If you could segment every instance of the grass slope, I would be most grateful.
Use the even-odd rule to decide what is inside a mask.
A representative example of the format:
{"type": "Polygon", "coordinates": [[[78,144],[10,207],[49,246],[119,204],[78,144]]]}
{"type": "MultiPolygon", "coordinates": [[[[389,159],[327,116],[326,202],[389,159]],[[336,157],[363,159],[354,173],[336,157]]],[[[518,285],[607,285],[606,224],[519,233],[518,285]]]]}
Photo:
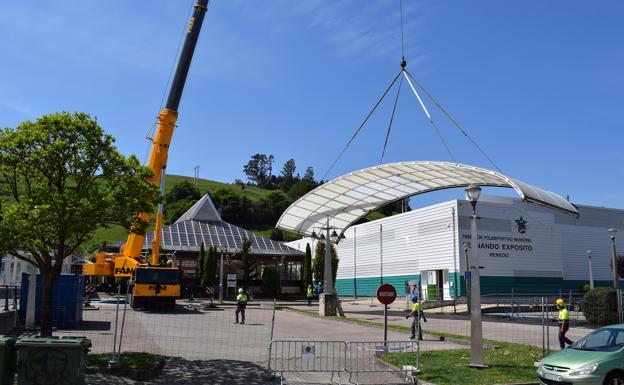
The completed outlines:
{"type": "MultiPolygon", "coordinates": [[[[220,182],[198,178],[196,183],[201,194],[214,192],[219,189],[226,189],[231,190],[237,193],[246,195],[251,201],[257,201],[270,194],[271,190],[262,189],[255,186],[244,186],[244,189],[239,185],[220,182]]],[[[93,238],[99,241],[114,242],[125,240],[128,234],[126,230],[120,226],[112,226],[108,228],[100,228],[94,233],[93,238]]],[[[185,181],[193,183],[193,178],[191,177],[176,175],[167,175],[165,183],[165,192],[170,191],[175,185],[185,181]]],[[[254,229],[243,226],[247,229],[252,231],[258,235],[269,238],[271,233],[271,228],[267,229],[254,229]]]]}

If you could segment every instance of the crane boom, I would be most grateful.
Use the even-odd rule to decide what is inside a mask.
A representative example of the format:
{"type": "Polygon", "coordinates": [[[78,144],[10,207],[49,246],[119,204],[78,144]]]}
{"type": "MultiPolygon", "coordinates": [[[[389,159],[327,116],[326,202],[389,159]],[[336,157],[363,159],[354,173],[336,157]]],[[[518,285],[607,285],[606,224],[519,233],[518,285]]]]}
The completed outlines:
{"type": "MultiPolygon", "coordinates": [[[[207,7],[208,0],[198,0],[194,7],[194,11],[189,23],[183,46],[165,107],[160,111],[157,128],[152,143],[147,165],[154,173],[151,182],[155,185],[161,185],[161,191],[165,184],[160,182],[164,175],[168,156],[168,152],[178,114],[178,109],[184,87],[207,7]]],[[[135,259],[140,256],[145,240],[145,235],[130,231],[123,253],[125,257],[135,259]]],[[[158,257],[160,242],[160,230],[162,226],[162,205],[159,205],[159,212],[157,213],[152,250],[151,265],[159,265],[158,257]]],[[[143,212],[138,214],[139,220],[147,222],[150,218],[150,213],[143,212]]]]}

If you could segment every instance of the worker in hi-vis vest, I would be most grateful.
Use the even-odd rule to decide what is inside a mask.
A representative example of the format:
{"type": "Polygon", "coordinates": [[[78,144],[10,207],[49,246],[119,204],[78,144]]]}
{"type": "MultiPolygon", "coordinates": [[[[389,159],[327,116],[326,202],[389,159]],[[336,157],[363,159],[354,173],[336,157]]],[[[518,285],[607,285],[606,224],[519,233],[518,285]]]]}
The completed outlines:
{"type": "Polygon", "coordinates": [[[236,298],[237,302],[237,307],[235,313],[236,320],[235,323],[239,324],[239,312],[241,315],[241,320],[240,324],[244,324],[245,322],[245,310],[248,300],[247,296],[244,292],[243,288],[239,288],[238,293],[239,293],[236,298]]]}
{"type": "Polygon", "coordinates": [[[558,336],[559,340],[560,348],[564,350],[566,342],[569,346],[573,342],[565,336],[569,328],[569,313],[568,308],[567,310],[565,306],[565,302],[562,298],[558,298],[555,302],[559,311],[558,319],[557,320],[559,324],[559,332],[558,336]]]}
{"type": "Polygon", "coordinates": [[[313,289],[311,285],[308,285],[307,288],[307,306],[311,306],[313,297],[314,296],[313,289]]]}
{"type": "Polygon", "coordinates": [[[422,334],[422,330],[420,320],[422,318],[424,322],[428,322],[423,311],[421,305],[418,301],[418,294],[412,294],[410,298],[413,303],[412,307],[412,311],[405,318],[413,317],[411,325],[411,335],[410,339],[416,339],[416,329],[418,329],[418,336],[419,340],[423,340],[422,334]]]}

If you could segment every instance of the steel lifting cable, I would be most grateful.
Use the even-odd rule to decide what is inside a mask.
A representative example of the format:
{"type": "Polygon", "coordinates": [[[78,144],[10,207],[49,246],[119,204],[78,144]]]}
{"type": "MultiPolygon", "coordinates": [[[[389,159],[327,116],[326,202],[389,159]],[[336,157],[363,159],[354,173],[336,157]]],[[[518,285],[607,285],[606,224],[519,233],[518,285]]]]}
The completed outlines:
{"type": "Polygon", "coordinates": [[[399,98],[403,80],[403,78],[401,78],[401,79],[398,86],[397,92],[394,103],[387,131],[381,156],[379,164],[380,163],[381,164],[383,160],[385,153],[388,141],[392,126],[399,98]]]}
{"type": "Polygon", "coordinates": [[[430,113],[426,107],[423,101],[411,82],[406,69],[403,67],[403,73],[409,84],[414,94],[418,100],[427,118],[432,126],[433,127],[448,153],[451,159],[455,163],[457,163],[455,158],[451,150],[434,121],[430,113]]]}
{"type": "Polygon", "coordinates": [[[424,87],[424,86],[413,77],[409,71],[405,70],[408,76],[427,96],[438,108],[453,124],[479,151],[500,173],[504,173],[500,168],[470,136],[460,125],[442,106],[424,87]]]}
{"type": "Polygon", "coordinates": [[[344,153],[367,122],[371,116],[377,108],[401,75],[401,70],[395,77],[377,102],[372,109],[367,115],[363,121],[347,143],[343,149],[338,156],[330,166],[321,179],[324,180],[335,165],[340,159],[344,153]]]}

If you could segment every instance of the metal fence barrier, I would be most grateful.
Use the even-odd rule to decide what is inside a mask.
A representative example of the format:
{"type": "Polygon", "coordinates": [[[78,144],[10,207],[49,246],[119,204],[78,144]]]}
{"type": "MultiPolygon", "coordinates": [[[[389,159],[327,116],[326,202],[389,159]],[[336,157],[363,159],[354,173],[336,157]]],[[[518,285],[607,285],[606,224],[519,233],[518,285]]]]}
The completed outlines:
{"type": "Polygon", "coordinates": [[[270,342],[269,353],[268,369],[276,373],[295,372],[318,372],[331,373],[332,378],[337,373],[339,384],[341,384],[341,374],[346,368],[346,348],[347,344],[343,341],[298,341],[274,340],[270,342]]]}
{"type": "Polygon", "coordinates": [[[268,369],[275,373],[279,373],[283,384],[283,373],[294,372],[314,372],[331,374],[332,382],[335,374],[338,378],[338,384],[342,383],[342,373],[348,373],[350,382],[354,374],[359,385],[359,373],[387,372],[402,373],[405,379],[416,384],[416,374],[418,373],[419,347],[418,341],[376,341],[356,342],[334,341],[312,341],[274,340],[270,342],[269,351],[268,369]],[[380,356],[390,353],[416,353],[416,365],[407,365],[399,369],[381,360],[380,356]]]}

